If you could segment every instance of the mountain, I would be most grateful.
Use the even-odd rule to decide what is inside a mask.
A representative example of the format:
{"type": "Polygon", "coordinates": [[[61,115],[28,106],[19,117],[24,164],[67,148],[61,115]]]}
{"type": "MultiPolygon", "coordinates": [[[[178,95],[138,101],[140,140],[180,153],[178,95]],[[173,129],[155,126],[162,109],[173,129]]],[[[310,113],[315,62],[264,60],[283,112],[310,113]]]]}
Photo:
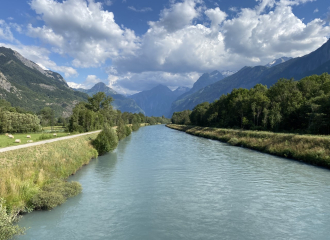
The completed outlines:
{"type": "Polygon", "coordinates": [[[251,88],[259,83],[270,86],[277,82],[281,78],[300,80],[304,77],[316,74],[321,74],[324,72],[329,72],[330,68],[330,40],[329,40],[318,49],[302,57],[293,58],[289,60],[269,68],[270,67],[265,66],[245,67],[234,74],[201,89],[194,93],[187,95],[173,103],[171,109],[170,114],[177,111],[182,111],[186,109],[193,109],[198,104],[204,102],[212,102],[219,98],[223,94],[229,93],[235,88],[251,88]]]}
{"type": "Polygon", "coordinates": [[[66,117],[70,116],[73,108],[79,101],[86,101],[87,97],[87,94],[75,91],[69,87],[63,77],[57,73],[49,70],[45,70],[35,63],[25,58],[17,52],[11,49],[3,47],[0,47],[0,97],[10,102],[14,106],[18,106],[30,111],[37,112],[43,108],[48,106],[55,110],[56,116],[62,116],[66,117]]]}
{"type": "Polygon", "coordinates": [[[167,87],[163,85],[159,85],[149,90],[138,93],[131,96],[129,97],[131,98],[144,110],[147,116],[161,116],[170,117],[169,113],[171,106],[172,103],[178,96],[180,89],[176,92],[171,90],[167,87]]]}
{"type": "Polygon", "coordinates": [[[183,111],[181,110],[177,110],[177,106],[180,106],[181,108],[181,104],[184,100],[188,96],[196,92],[205,87],[223,79],[227,76],[223,74],[218,71],[214,71],[210,73],[205,73],[196,81],[191,89],[177,98],[175,102],[174,101],[171,107],[171,111],[170,116],[173,111],[183,111]]]}
{"type": "Polygon", "coordinates": [[[179,87],[175,90],[173,92],[176,96],[176,98],[184,94],[190,90],[190,88],[181,86],[179,87]]]}
{"type": "Polygon", "coordinates": [[[277,59],[276,59],[264,66],[271,68],[269,67],[272,67],[285,62],[293,58],[289,57],[282,57],[277,59]]]}
{"type": "Polygon", "coordinates": [[[94,95],[98,92],[105,92],[106,95],[112,97],[114,100],[112,104],[114,108],[120,110],[121,112],[125,112],[138,113],[140,112],[144,114],[144,111],[136,104],[134,100],[117,93],[116,91],[107,86],[103,82],[99,82],[90,89],[75,89],[77,90],[86,93],[90,96],[94,95]]]}

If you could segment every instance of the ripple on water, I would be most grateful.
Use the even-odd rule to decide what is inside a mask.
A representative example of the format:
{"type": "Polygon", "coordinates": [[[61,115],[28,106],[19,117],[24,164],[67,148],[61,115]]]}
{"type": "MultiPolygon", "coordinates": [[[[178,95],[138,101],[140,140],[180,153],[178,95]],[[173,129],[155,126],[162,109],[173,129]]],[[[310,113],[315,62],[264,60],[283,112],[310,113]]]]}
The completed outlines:
{"type": "Polygon", "coordinates": [[[330,171],[288,160],[206,139],[200,138],[160,126],[143,127],[121,142],[115,152],[98,158],[82,169],[70,179],[81,182],[84,192],[49,212],[36,212],[26,215],[20,223],[21,226],[31,227],[26,234],[18,239],[162,239],[328,239],[330,232],[328,225],[330,217],[330,187],[330,171]]]}

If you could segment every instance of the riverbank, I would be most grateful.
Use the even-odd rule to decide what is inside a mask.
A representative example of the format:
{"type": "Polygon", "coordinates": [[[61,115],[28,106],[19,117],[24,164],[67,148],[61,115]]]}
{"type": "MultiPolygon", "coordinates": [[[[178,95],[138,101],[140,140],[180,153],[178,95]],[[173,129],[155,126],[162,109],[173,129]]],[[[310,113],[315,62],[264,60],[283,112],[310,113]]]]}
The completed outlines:
{"type": "Polygon", "coordinates": [[[81,167],[89,162],[93,158],[97,157],[97,152],[91,144],[91,140],[97,138],[98,132],[93,134],[85,135],[70,139],[53,142],[21,149],[13,150],[1,153],[0,162],[0,197],[6,200],[6,205],[10,212],[24,212],[32,210],[30,205],[32,197],[38,193],[44,185],[54,179],[63,180],[76,172],[81,167]]]}
{"type": "Polygon", "coordinates": [[[217,140],[228,143],[235,146],[240,146],[256,150],[278,156],[293,159],[310,164],[323,167],[330,169],[330,138],[327,136],[304,135],[277,133],[258,131],[250,131],[204,127],[190,126],[184,125],[168,124],[167,127],[177,130],[185,132],[189,134],[206,138],[217,140]]]}

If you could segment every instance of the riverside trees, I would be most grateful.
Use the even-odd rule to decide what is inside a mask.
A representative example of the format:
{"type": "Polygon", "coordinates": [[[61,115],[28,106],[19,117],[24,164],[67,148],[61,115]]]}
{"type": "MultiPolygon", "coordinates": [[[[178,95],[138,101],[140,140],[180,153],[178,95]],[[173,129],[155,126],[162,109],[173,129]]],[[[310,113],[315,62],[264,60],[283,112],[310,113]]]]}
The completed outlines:
{"type": "MultiPolygon", "coordinates": [[[[300,132],[318,134],[330,134],[330,75],[326,73],[319,75],[315,75],[307,77],[299,81],[285,79],[281,79],[268,89],[265,85],[258,84],[253,88],[249,90],[245,89],[235,89],[229,94],[223,95],[216,101],[210,104],[204,103],[197,105],[189,115],[191,124],[201,126],[213,126],[225,128],[235,128],[261,130],[300,132]]],[[[178,113],[174,113],[172,119],[172,123],[185,124],[179,116],[185,116],[187,112],[182,112],[178,113]]]]}

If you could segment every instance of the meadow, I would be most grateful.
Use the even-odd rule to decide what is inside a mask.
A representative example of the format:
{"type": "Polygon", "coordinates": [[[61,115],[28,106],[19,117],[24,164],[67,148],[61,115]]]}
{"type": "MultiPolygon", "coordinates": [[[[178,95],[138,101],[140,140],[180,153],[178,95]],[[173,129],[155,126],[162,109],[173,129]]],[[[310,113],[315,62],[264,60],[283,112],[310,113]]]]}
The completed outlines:
{"type": "Polygon", "coordinates": [[[27,143],[32,140],[34,142],[36,142],[48,139],[57,138],[65,136],[68,136],[68,133],[62,132],[57,132],[56,134],[57,136],[52,135],[55,133],[44,132],[40,132],[42,133],[26,133],[22,134],[22,133],[17,134],[13,134],[14,138],[10,138],[4,134],[1,134],[0,137],[0,148],[5,147],[19,145],[27,143]],[[16,138],[21,140],[21,143],[15,143],[16,138]],[[31,138],[27,138],[28,135],[32,137],[31,138]]]}

